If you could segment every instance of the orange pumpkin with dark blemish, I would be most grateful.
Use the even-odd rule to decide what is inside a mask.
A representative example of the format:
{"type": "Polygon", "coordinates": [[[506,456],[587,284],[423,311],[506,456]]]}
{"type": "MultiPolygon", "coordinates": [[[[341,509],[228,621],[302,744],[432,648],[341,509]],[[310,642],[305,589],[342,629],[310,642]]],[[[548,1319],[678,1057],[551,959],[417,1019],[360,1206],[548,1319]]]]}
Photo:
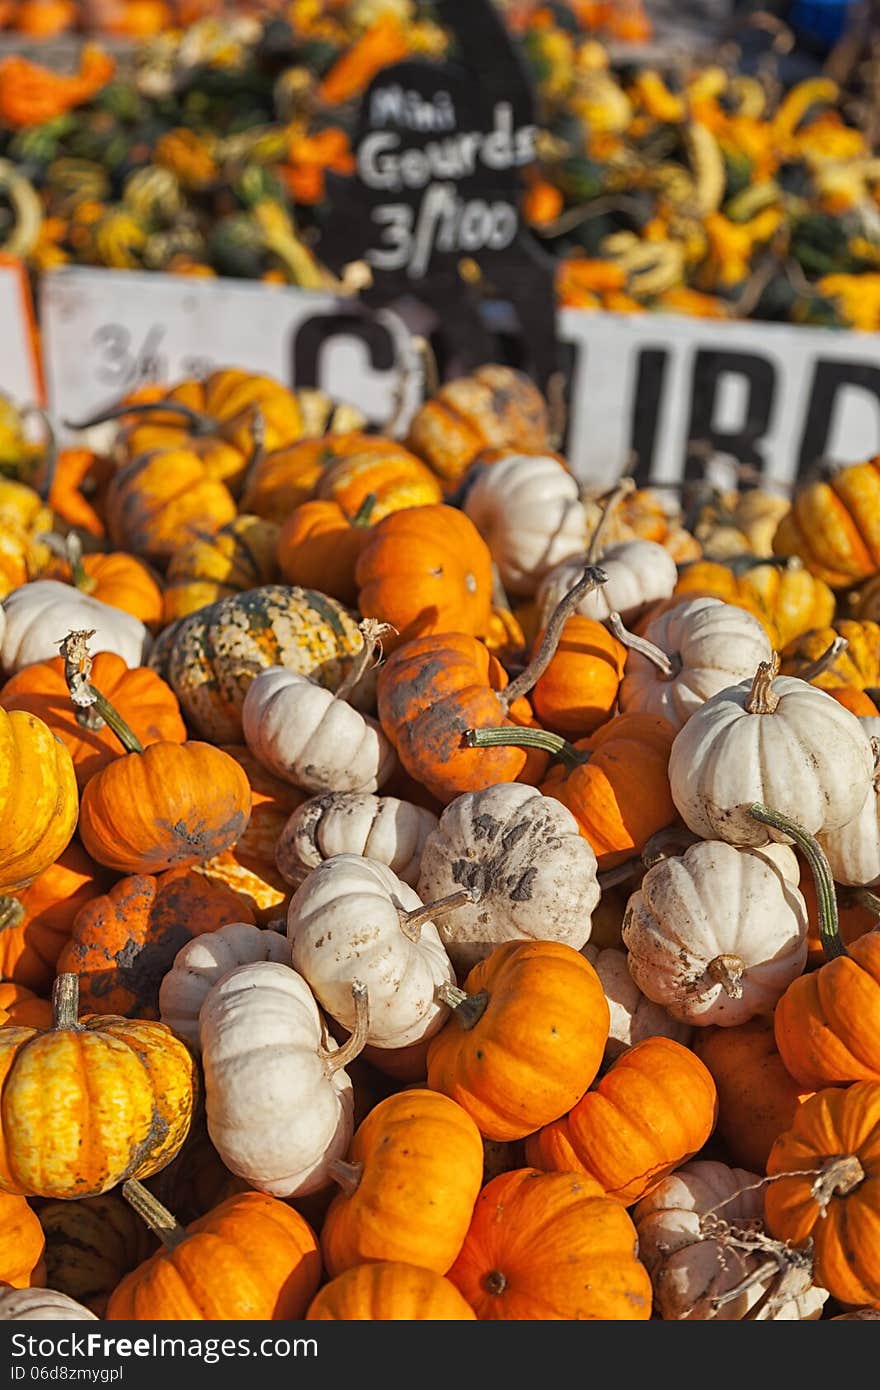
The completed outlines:
{"type": "Polygon", "coordinates": [[[112,875],[87,855],[75,836],[60,857],[30,884],[15,895],[0,898],[0,978],[13,981],[39,993],[48,993],[55,975],[57,958],[69,936],[75,916],[83,904],[109,887],[112,875]]]}
{"type": "Polygon", "coordinates": [[[190,869],[177,868],[158,875],[132,875],[119,880],[107,893],[84,904],[74,920],[70,938],[60,955],[57,969],[78,975],[82,1007],[90,1012],[148,1019],[159,1018],[158,993],[163,976],[171,969],[177,952],[194,937],[236,921],[253,923],[255,917],[230,889],[210,881],[190,869]]]}
{"type": "Polygon", "coordinates": [[[223,482],[209,475],[198,455],[185,448],[168,448],[135,456],[121,466],[111,480],[106,495],[107,529],[114,545],[144,558],[162,571],[175,552],[200,534],[213,534],[236,517],[236,506],[231,494],[223,482]]]}

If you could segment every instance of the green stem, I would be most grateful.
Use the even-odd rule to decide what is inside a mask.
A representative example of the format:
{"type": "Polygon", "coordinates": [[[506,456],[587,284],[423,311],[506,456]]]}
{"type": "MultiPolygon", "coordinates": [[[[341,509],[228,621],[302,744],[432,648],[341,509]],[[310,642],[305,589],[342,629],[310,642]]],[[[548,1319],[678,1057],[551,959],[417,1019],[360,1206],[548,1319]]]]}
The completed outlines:
{"type": "Polygon", "coordinates": [[[454,985],[444,982],[438,986],[436,993],[439,1000],[450,1007],[460,1025],[466,1030],[472,1029],[483,1015],[489,1002],[489,995],[487,991],[481,991],[473,995],[454,985]]]}
{"type": "Polygon", "coordinates": [[[833,876],[827,858],[817,840],[799,825],[783,814],[760,803],[754,803],[748,809],[748,813],[756,820],[785,833],[798,847],[807,860],[813,875],[819,912],[819,932],[826,961],[849,954],[839,932],[839,917],[833,876]]]}
{"type": "Polygon", "coordinates": [[[95,727],[93,720],[89,722],[79,717],[83,711],[94,711],[112,730],[122,744],[126,753],[143,753],[144,747],[128,724],[102,693],[90,683],[91,659],[87,646],[88,638],[94,635],[93,631],[76,630],[68,633],[59,645],[61,654],[64,659],[64,675],[81,727],[95,727]]]}
{"type": "Polygon", "coordinates": [[[351,526],[366,527],[370,524],[370,518],[375,508],[377,501],[377,494],[371,492],[364,499],[351,520],[351,526]]]}
{"type": "Polygon", "coordinates": [[[553,758],[560,758],[571,770],[589,760],[589,754],[578,750],[564,738],[547,730],[513,726],[507,727],[468,729],[462,735],[463,746],[470,748],[501,746],[536,748],[549,753],[553,758]]]}
{"type": "Polygon", "coordinates": [[[126,404],[122,403],[81,422],[63,421],[64,427],[76,431],[85,430],[101,424],[124,418],[132,415],[159,414],[175,414],[181,417],[184,423],[188,424],[196,435],[207,436],[217,432],[217,422],[210,418],[179,402],[159,400],[154,402],[145,402],[126,404]]]}

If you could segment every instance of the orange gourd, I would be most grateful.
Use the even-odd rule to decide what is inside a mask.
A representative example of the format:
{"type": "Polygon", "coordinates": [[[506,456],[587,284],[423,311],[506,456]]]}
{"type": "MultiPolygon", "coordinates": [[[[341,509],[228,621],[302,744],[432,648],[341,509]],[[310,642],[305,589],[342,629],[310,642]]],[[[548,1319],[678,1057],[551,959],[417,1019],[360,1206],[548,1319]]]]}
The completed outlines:
{"type": "Polygon", "coordinates": [[[23,1196],[2,1192],[0,1196],[0,1282],[15,1288],[44,1287],[46,1282],[45,1237],[38,1216],[23,1196]]]}
{"type": "Polygon", "coordinates": [[[773,551],[779,555],[798,555],[811,572],[835,589],[844,588],[872,577],[880,568],[880,456],[841,468],[828,481],[820,480],[806,484],[797,491],[790,510],[782,517],[773,538],[773,551]]]}
{"type": "Polygon", "coordinates": [[[163,614],[163,601],[161,588],[147,566],[135,556],[122,551],[84,554],[74,551],[71,563],[60,559],[49,566],[42,577],[58,579],[72,584],[81,591],[104,603],[132,614],[153,630],[161,623],[163,614]]]}
{"type": "Polygon", "coordinates": [[[386,463],[394,459],[407,459],[412,457],[409,450],[391,439],[353,430],[328,433],[320,436],[305,438],[256,460],[247,477],[240,501],[240,511],[257,515],[281,525],[295,508],[313,497],[322,476],[335,460],[353,455],[376,454],[386,463]]]}
{"type": "Polygon", "coordinates": [[[427,1085],[451,1097],[473,1117],[483,1137],[504,1142],[522,1138],[569,1111],[593,1081],[601,1064],[610,1024],[609,1008],[597,973],[586,957],[569,945],[543,940],[503,942],[469,971],[461,990],[441,987],[441,997],[452,1007],[452,1015],[429,1043],[427,1055],[427,1085]]]}
{"type": "Polygon", "coordinates": [[[306,1320],[346,1321],[425,1320],[434,1321],[457,1320],[476,1320],[476,1313],[448,1279],[432,1270],[399,1261],[370,1261],[349,1268],[335,1278],[326,1282],[313,1299],[306,1313],[306,1320]]]}
{"type": "Polygon", "coordinates": [[[620,1203],[607,1196],[598,1183],[578,1172],[548,1173],[521,1167],[492,1178],[481,1190],[462,1249],[447,1276],[474,1308],[479,1320],[648,1320],[652,1312],[652,1289],[649,1274],[637,1257],[637,1237],[631,1217],[620,1203]]]}
{"type": "Polygon", "coordinates": [[[51,1026],[52,1016],[52,1008],[49,1000],[38,996],[24,986],[8,981],[0,981],[0,1027],[11,1026],[45,1029],[51,1026]]]}
{"type": "Polygon", "coordinates": [[[376,523],[392,512],[411,507],[443,503],[443,493],[438,479],[422,461],[393,441],[387,453],[380,451],[373,441],[373,447],[361,452],[348,453],[329,463],[318,478],[315,491],[315,498],[336,501],[347,516],[354,517],[369,497],[375,498],[371,522],[376,523]]]}
{"type": "Polygon", "coordinates": [[[321,591],[352,607],[357,603],[358,587],[355,581],[355,569],[358,558],[367,540],[374,511],[375,496],[370,493],[361,509],[350,517],[337,501],[316,499],[304,502],[292,512],[281,528],[277,548],[278,565],[283,579],[290,584],[321,591]]]}
{"type": "Polygon", "coordinates": [[[711,1136],[717,1117],[717,1092],[710,1072],[693,1051],[666,1037],[654,1035],[625,1050],[566,1116],[529,1136],[525,1148],[526,1162],[545,1171],[585,1173],[599,1182],[605,1191],[627,1206],[634,1204],[660,1179],[697,1153],[711,1136]]]}
{"type": "Polygon", "coordinates": [[[835,610],[835,597],[828,585],[795,560],[784,566],[777,563],[724,563],[705,560],[685,566],[675,586],[674,597],[709,595],[749,611],[762,623],[774,647],[780,649],[811,629],[825,626],[832,621],[835,610]]]}
{"type": "Polygon", "coordinates": [[[168,624],[222,598],[276,582],[279,576],[276,555],[278,543],[278,526],[259,517],[242,513],[215,533],[207,536],[197,535],[172,555],[167,567],[163,597],[163,620],[168,624]]]}
{"type": "Polygon", "coordinates": [[[236,507],[231,493],[222,481],[209,475],[199,455],[188,448],[156,449],[132,458],[121,466],[111,480],[106,495],[107,528],[113,545],[130,551],[163,570],[177,550],[199,536],[214,534],[236,517],[236,507]]]}
{"type": "Polygon", "coordinates": [[[0,978],[13,981],[39,993],[48,993],[55,975],[57,958],[70,934],[74,918],[82,905],[109,887],[110,874],[87,855],[75,836],[55,863],[49,866],[28,886],[14,896],[0,897],[0,978]]]}
{"type": "Polygon", "coordinates": [[[74,767],[68,750],[43,721],[33,714],[22,710],[7,711],[0,709],[0,895],[14,893],[27,886],[53,863],[69,844],[77,824],[78,800],[74,767]]]}
{"type": "MultiPolygon", "coordinates": [[[[568,739],[586,737],[610,718],[614,711],[627,657],[626,649],[601,622],[574,613],[565,623],[558,645],[547,669],[533,687],[531,700],[536,716],[544,727],[568,739]]],[[[536,636],[532,644],[531,656],[535,654],[543,636],[543,629],[536,636]]]]}

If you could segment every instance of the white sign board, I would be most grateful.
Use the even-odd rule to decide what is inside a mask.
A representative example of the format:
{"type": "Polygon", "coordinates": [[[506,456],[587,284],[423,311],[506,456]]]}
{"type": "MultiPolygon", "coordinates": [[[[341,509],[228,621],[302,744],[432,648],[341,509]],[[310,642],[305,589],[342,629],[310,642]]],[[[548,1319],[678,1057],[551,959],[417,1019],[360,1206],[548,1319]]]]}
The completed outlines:
{"type": "Polygon", "coordinates": [[[12,399],[18,406],[42,405],[44,401],[43,385],[35,337],[35,326],[28,282],[24,269],[19,261],[0,256],[0,392],[12,399]]]}
{"type": "Polygon", "coordinates": [[[764,323],[716,321],[661,314],[622,315],[566,309],[559,314],[560,338],[573,348],[567,454],[580,478],[604,482],[630,470],[634,453],[639,482],[677,481],[684,476],[689,456],[697,461],[704,450],[758,467],[766,477],[786,484],[821,460],[848,464],[880,454],[880,334],[764,323]]]}
{"type": "MultiPolygon", "coordinates": [[[[880,335],[756,322],[723,322],[663,314],[620,315],[564,308],[558,315],[560,345],[569,378],[569,415],[565,450],[574,472],[585,481],[607,483],[627,471],[644,484],[702,475],[706,454],[754,465],[769,479],[784,485],[822,459],[845,464],[880,454],[880,335]]],[[[145,381],[172,382],[230,365],[264,372],[296,387],[320,387],[335,399],[357,405],[377,429],[395,417],[401,434],[423,396],[423,374],[404,312],[369,312],[355,302],[315,292],[221,278],[203,280],[157,274],[73,267],[46,274],[41,284],[40,315],[49,403],[57,420],[83,420],[145,381]]]]}
{"type": "Polygon", "coordinates": [[[356,303],[327,294],[224,278],[201,279],[161,274],[74,267],[46,273],[40,285],[39,310],[49,403],[56,420],[84,420],[146,381],[170,383],[226,367],[239,367],[273,376],[291,386],[320,388],[337,400],[356,406],[378,427],[396,415],[404,425],[422,398],[422,371],[408,331],[398,317],[389,312],[367,313],[356,303]]]}

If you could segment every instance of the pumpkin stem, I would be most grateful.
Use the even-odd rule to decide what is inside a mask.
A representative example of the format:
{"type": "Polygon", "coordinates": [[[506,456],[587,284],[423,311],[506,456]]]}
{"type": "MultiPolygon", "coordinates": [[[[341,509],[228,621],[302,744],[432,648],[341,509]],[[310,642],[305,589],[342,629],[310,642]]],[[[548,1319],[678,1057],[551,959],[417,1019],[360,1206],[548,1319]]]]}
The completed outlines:
{"type": "Polygon", "coordinates": [[[364,1165],[361,1161],[351,1162],[340,1159],[332,1159],[328,1165],[327,1170],[329,1174],[347,1196],[352,1196],[357,1190],[362,1178],[364,1165]]]}
{"type": "Polygon", "coordinates": [[[772,681],[779,672],[780,662],[779,654],[774,651],[770,662],[759,662],[745,708],[749,714],[766,714],[776,711],[780,697],[772,690],[772,681]]]}
{"type": "Polygon", "coordinates": [[[754,803],[748,809],[748,813],[756,820],[783,832],[797,845],[809,864],[813,875],[819,912],[819,929],[825,960],[850,955],[839,933],[839,917],[833,876],[826,855],[816,839],[795,822],[783,814],[760,803],[754,803]]]}
{"type": "Polygon", "coordinates": [[[852,899],[860,906],[880,917],[880,897],[869,889],[862,887],[850,890],[852,899]]]}
{"type": "Polygon", "coordinates": [[[0,895],[0,932],[7,929],[14,929],[20,925],[25,916],[25,909],[23,904],[16,898],[10,895],[0,895]]]}
{"type": "Polygon", "coordinates": [[[641,861],[645,868],[651,868],[657,863],[686,850],[700,841],[700,837],[682,827],[667,827],[657,832],[646,841],[640,856],[641,861]]]}
{"type": "Polygon", "coordinates": [[[143,753],[143,746],[131,728],[101,692],[92,686],[89,679],[92,667],[92,658],[88,648],[88,639],[95,634],[95,630],[71,630],[58,646],[65,663],[64,673],[72,701],[78,712],[76,717],[82,726],[94,728],[102,726],[79,719],[79,710],[93,710],[114,732],[127,753],[143,753]]]}
{"type": "Polygon", "coordinates": [[[177,415],[189,426],[195,436],[209,436],[217,431],[217,422],[182,403],[165,400],[127,404],[121,403],[82,422],[63,421],[65,428],[76,431],[86,430],[101,424],[121,419],[133,415],[147,415],[155,413],[177,415]]]}
{"type": "Polygon", "coordinates": [[[362,502],[351,520],[351,525],[359,527],[367,527],[377,502],[377,493],[369,493],[362,502]]]}
{"type": "Polygon", "coordinates": [[[597,566],[588,563],[581,578],[560,600],[549,619],[538,652],[521,673],[502,691],[495,696],[506,712],[517,698],[527,694],[545,672],[555,654],[565,623],[585,596],[607,581],[607,574],[597,566]]]}
{"type": "Polygon", "coordinates": [[[466,904],[479,902],[481,896],[478,889],[460,889],[440,899],[409,911],[399,910],[401,930],[408,939],[414,942],[419,940],[423,924],[466,904]]]}
{"type": "Polygon", "coordinates": [[[358,625],[362,636],[362,645],[354,657],[347,673],[334,693],[337,699],[344,700],[353,692],[372,664],[379,664],[382,658],[381,637],[387,632],[397,632],[391,624],[381,622],[372,618],[366,618],[358,625]],[[374,653],[378,647],[378,655],[374,661],[374,653]]]}
{"type": "Polygon", "coordinates": [[[618,481],[611,489],[594,500],[601,509],[601,514],[593,530],[585,558],[585,565],[591,566],[597,563],[601,549],[600,543],[615,506],[626,496],[635,491],[636,487],[634,478],[627,476],[618,481]]]}
{"type": "Polygon", "coordinates": [[[355,980],[351,987],[355,1011],[354,1027],[348,1039],[334,1051],[319,1049],[319,1055],[323,1062],[327,1075],[331,1076],[351,1062],[361,1053],[366,1042],[369,1030],[369,998],[367,986],[355,980]]]}
{"type": "Polygon", "coordinates": [[[867,1176],[857,1154],[831,1156],[824,1162],[811,1188],[811,1196],[819,1207],[823,1218],[832,1199],[836,1196],[846,1196],[857,1188],[867,1176]]]}
{"type": "Polygon", "coordinates": [[[706,968],[706,973],[713,982],[720,984],[725,993],[730,999],[737,1000],[742,998],[743,992],[742,977],[745,970],[744,962],[738,956],[730,954],[722,954],[710,961],[706,968]]]}
{"type": "Polygon", "coordinates": [[[507,1286],[507,1280],[502,1271],[496,1269],[488,1272],[485,1276],[483,1282],[483,1286],[486,1292],[495,1295],[499,1295],[504,1292],[507,1286]]]}
{"type": "Polygon", "coordinates": [[[495,746],[504,746],[538,748],[561,760],[571,769],[589,761],[589,752],[581,752],[561,736],[547,730],[513,726],[494,728],[466,729],[462,735],[462,746],[469,748],[477,748],[495,746]]]}
{"type": "Polygon", "coordinates": [[[70,1031],[78,1028],[79,998],[79,981],[77,973],[63,973],[56,976],[53,983],[52,992],[53,1029],[70,1031]]]}
{"type": "Polygon", "coordinates": [[[674,679],[682,669],[682,660],[678,653],[669,656],[658,646],[644,638],[631,633],[625,628],[618,612],[611,612],[607,620],[613,634],[624,646],[642,655],[658,669],[666,680],[674,679]]]}
{"type": "Polygon", "coordinates": [[[158,1199],[142,1184],[136,1179],[125,1180],[121,1187],[122,1195],[137,1214],[160,1240],[167,1249],[173,1249],[187,1237],[186,1230],[158,1199]]]}
{"type": "Polygon", "coordinates": [[[436,989],[436,997],[451,1009],[461,1026],[466,1030],[473,1028],[482,1016],[489,1002],[489,993],[486,991],[470,994],[457,986],[443,981],[436,989]]]}
{"type": "Polygon", "coordinates": [[[797,677],[809,683],[825,672],[848,647],[849,643],[845,637],[837,636],[823,653],[815,660],[807,665],[797,672],[797,677]]]}

